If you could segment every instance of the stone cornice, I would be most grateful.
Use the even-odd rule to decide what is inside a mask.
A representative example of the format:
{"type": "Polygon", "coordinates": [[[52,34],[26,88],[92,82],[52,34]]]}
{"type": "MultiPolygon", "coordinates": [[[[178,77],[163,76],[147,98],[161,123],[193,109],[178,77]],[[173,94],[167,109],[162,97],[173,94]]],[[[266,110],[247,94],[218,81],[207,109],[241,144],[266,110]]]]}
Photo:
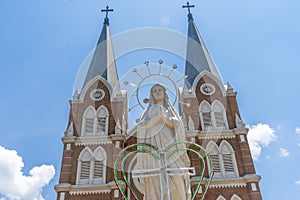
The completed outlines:
{"type": "Polygon", "coordinates": [[[226,96],[232,96],[236,97],[237,96],[237,92],[228,93],[227,91],[226,96]]]}
{"type": "Polygon", "coordinates": [[[236,136],[233,131],[217,131],[207,132],[201,131],[198,136],[198,139],[202,140],[205,139],[234,139],[236,136]]]}
{"type": "Polygon", "coordinates": [[[201,131],[197,130],[192,130],[194,131],[186,131],[186,136],[187,138],[198,137],[198,135],[199,135],[201,131]]]}
{"type": "Polygon", "coordinates": [[[237,135],[247,135],[249,130],[250,129],[246,128],[240,129],[237,128],[230,130],[233,131],[234,134],[237,135]]]}
{"type": "Polygon", "coordinates": [[[113,134],[112,135],[106,136],[81,137],[71,136],[66,136],[62,138],[63,143],[75,143],[76,146],[89,145],[107,144],[111,144],[115,141],[125,141],[127,136],[118,134],[119,135],[113,134]]]}
{"type": "MultiPolygon", "coordinates": [[[[111,98],[111,100],[109,101],[114,102],[123,102],[125,97],[127,96],[123,96],[123,93],[122,95],[111,98]]],[[[84,102],[83,98],[82,100],[80,99],[73,99],[69,100],[69,103],[72,104],[80,104],[84,103],[84,102]]]]}
{"type": "MultiPolygon", "coordinates": [[[[61,183],[57,185],[54,187],[57,193],[60,192],[69,192],[71,196],[72,195],[78,195],[93,194],[110,193],[112,189],[113,190],[118,189],[118,188],[115,183],[113,181],[106,184],[100,185],[93,185],[89,184],[85,185],[72,185],[68,183],[61,183]]],[[[125,183],[121,183],[121,185],[125,187],[125,183]]]]}
{"type": "MultiPolygon", "coordinates": [[[[261,176],[260,176],[256,174],[248,174],[242,177],[232,178],[223,178],[217,179],[219,178],[213,178],[211,182],[209,187],[212,188],[233,188],[242,187],[246,187],[248,183],[258,182],[261,180],[261,176]]],[[[193,177],[191,180],[191,184],[194,185],[196,185],[198,180],[197,177],[193,177]]],[[[207,178],[204,178],[202,182],[202,184],[206,184],[208,180],[207,178]]]]}
{"type": "Polygon", "coordinates": [[[198,137],[198,139],[233,139],[238,135],[247,135],[248,131],[248,129],[232,129],[230,130],[210,131],[201,131],[197,130],[191,131],[187,131],[186,134],[187,138],[198,137]]]}
{"type": "Polygon", "coordinates": [[[93,190],[91,191],[71,191],[69,192],[71,196],[72,195],[81,195],[94,194],[98,194],[109,193],[112,191],[110,190],[93,190]]]}
{"type": "MultiPolygon", "coordinates": [[[[239,129],[235,128],[235,129],[228,130],[212,131],[199,131],[201,130],[186,131],[186,135],[187,139],[194,137],[198,137],[200,139],[232,139],[236,137],[238,135],[247,135],[249,129],[245,128],[243,129],[239,129]]],[[[129,138],[136,134],[136,127],[132,128],[134,129],[131,129],[126,138],[128,139],[129,138]]]]}

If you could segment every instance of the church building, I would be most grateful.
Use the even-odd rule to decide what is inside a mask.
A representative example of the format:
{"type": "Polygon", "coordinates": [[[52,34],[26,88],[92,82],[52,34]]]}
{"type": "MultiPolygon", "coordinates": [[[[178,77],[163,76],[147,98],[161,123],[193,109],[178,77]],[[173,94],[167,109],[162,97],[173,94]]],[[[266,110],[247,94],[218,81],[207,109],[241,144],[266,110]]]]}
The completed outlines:
{"type": "MultiPolygon", "coordinates": [[[[119,200],[124,199],[114,180],[114,164],[120,152],[127,146],[137,143],[136,134],[136,127],[128,129],[128,98],[127,91],[121,89],[119,79],[110,32],[110,22],[107,13],[113,9],[105,8],[106,15],[97,45],[94,51],[80,91],[76,91],[69,102],[70,106],[69,119],[67,123],[67,128],[62,138],[63,148],[59,182],[55,187],[57,194],[57,200],[119,200]]],[[[185,67],[184,72],[185,79],[183,87],[178,88],[177,96],[179,102],[178,111],[184,124],[186,140],[200,145],[209,153],[213,166],[206,160],[207,167],[199,190],[195,191],[195,187],[197,183],[197,171],[200,167],[199,162],[192,155],[190,158],[191,164],[196,170],[195,176],[190,177],[190,181],[192,192],[196,192],[196,199],[200,199],[204,190],[210,167],[213,168],[213,177],[204,199],[209,200],[262,200],[259,184],[261,177],[256,173],[247,138],[248,131],[240,115],[236,98],[237,94],[229,83],[225,85],[204,43],[190,10],[192,6],[187,3],[188,13],[185,67]]],[[[124,188],[127,192],[127,198],[131,200],[135,199],[130,190],[124,182],[124,188]]],[[[139,191],[138,183],[131,179],[139,195],[142,200],[143,196],[139,191]]],[[[122,174],[115,174],[122,180],[122,174]]]]}

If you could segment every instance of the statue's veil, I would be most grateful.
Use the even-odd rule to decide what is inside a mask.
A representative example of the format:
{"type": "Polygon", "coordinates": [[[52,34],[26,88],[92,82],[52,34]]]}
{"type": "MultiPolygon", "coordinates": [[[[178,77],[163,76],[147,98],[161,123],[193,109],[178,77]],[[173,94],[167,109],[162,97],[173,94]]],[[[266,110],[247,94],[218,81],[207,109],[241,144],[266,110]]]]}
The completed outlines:
{"type": "Polygon", "coordinates": [[[164,86],[160,84],[155,84],[151,87],[150,92],[149,105],[146,110],[145,110],[141,116],[140,121],[149,120],[149,111],[150,107],[154,105],[156,103],[153,96],[152,91],[152,89],[156,86],[161,86],[163,88],[164,94],[164,105],[169,111],[171,116],[179,118],[181,117],[177,114],[176,110],[173,105],[169,102],[169,98],[167,93],[166,90],[165,86],[164,86]]]}

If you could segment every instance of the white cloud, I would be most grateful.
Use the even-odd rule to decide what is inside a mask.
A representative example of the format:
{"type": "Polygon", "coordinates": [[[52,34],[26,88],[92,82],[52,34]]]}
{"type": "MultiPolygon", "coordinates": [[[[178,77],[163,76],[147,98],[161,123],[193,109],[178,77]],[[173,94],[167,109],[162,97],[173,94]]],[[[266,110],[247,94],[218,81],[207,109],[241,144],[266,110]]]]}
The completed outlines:
{"type": "Polygon", "coordinates": [[[296,185],[300,185],[300,180],[298,180],[296,181],[295,182],[296,185]]]}
{"type": "Polygon", "coordinates": [[[298,134],[300,134],[300,128],[298,127],[296,127],[295,132],[298,134]]]}
{"type": "Polygon", "coordinates": [[[279,124],[277,127],[277,130],[281,130],[282,128],[281,124],[280,126],[279,124]]]}
{"type": "Polygon", "coordinates": [[[269,144],[271,142],[276,140],[276,137],[274,129],[269,126],[268,124],[259,124],[252,126],[249,128],[248,139],[252,156],[254,160],[257,160],[259,157],[261,153],[263,147],[267,147],[269,144]]]}
{"type": "Polygon", "coordinates": [[[265,155],[266,159],[271,159],[271,156],[267,155],[266,156],[265,155]]]}
{"type": "Polygon", "coordinates": [[[289,157],[290,154],[287,149],[281,148],[280,149],[280,156],[285,157],[289,157]]]}
{"type": "MultiPolygon", "coordinates": [[[[0,178],[1,182],[0,189],[0,194],[5,196],[11,200],[42,200],[44,199],[41,194],[43,186],[46,186],[53,177],[55,173],[55,168],[51,165],[45,165],[33,167],[29,172],[29,176],[25,176],[22,171],[24,164],[21,157],[20,157],[15,150],[10,150],[3,148],[5,147],[0,146],[0,178]]],[[[5,198],[1,198],[1,199],[7,199],[5,198]]]]}

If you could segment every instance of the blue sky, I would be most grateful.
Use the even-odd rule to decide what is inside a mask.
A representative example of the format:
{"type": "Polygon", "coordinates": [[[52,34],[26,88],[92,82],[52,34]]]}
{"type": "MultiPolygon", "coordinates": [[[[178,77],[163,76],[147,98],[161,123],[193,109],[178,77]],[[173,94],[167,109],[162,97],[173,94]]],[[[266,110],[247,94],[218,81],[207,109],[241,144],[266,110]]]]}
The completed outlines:
{"type": "MultiPolygon", "coordinates": [[[[51,179],[52,168],[48,165],[53,165],[56,172],[48,185],[46,180],[39,185],[46,185],[42,190],[43,199],[55,199],[54,185],[58,183],[59,170],[62,153],[62,145],[61,138],[66,127],[69,111],[68,101],[72,96],[73,86],[78,69],[89,52],[94,48],[102,27],[104,14],[99,11],[109,4],[116,11],[110,14],[111,32],[112,36],[135,28],[152,27],[167,28],[187,34],[187,11],[180,7],[187,1],[159,0],[100,1],[96,0],[46,0],[42,1],[34,0],[23,1],[3,0],[0,4],[0,25],[1,29],[0,46],[1,65],[0,70],[0,89],[1,93],[0,114],[1,151],[18,161],[16,170],[23,172],[23,176],[39,176],[39,172],[33,173],[32,168],[45,172],[51,179]]],[[[238,102],[242,117],[251,130],[253,145],[259,150],[255,164],[257,173],[262,175],[261,188],[264,199],[295,199],[300,193],[300,173],[298,169],[300,154],[300,130],[296,130],[300,125],[300,86],[299,82],[300,66],[299,52],[300,40],[300,2],[296,0],[256,0],[248,1],[234,0],[220,1],[216,0],[204,1],[194,1],[190,3],[197,5],[192,11],[196,23],[225,83],[228,81],[238,93],[238,102]]],[[[132,66],[140,65],[146,60],[156,62],[165,54],[136,53],[140,56],[126,55],[117,61],[119,73],[123,73],[132,66]]],[[[9,189],[4,189],[3,181],[0,185],[0,200],[9,189]]],[[[171,57],[163,58],[166,64],[172,65],[173,61],[171,57]]],[[[0,164],[6,163],[2,156],[0,164]]],[[[178,66],[184,67],[179,59],[178,66]]]]}

